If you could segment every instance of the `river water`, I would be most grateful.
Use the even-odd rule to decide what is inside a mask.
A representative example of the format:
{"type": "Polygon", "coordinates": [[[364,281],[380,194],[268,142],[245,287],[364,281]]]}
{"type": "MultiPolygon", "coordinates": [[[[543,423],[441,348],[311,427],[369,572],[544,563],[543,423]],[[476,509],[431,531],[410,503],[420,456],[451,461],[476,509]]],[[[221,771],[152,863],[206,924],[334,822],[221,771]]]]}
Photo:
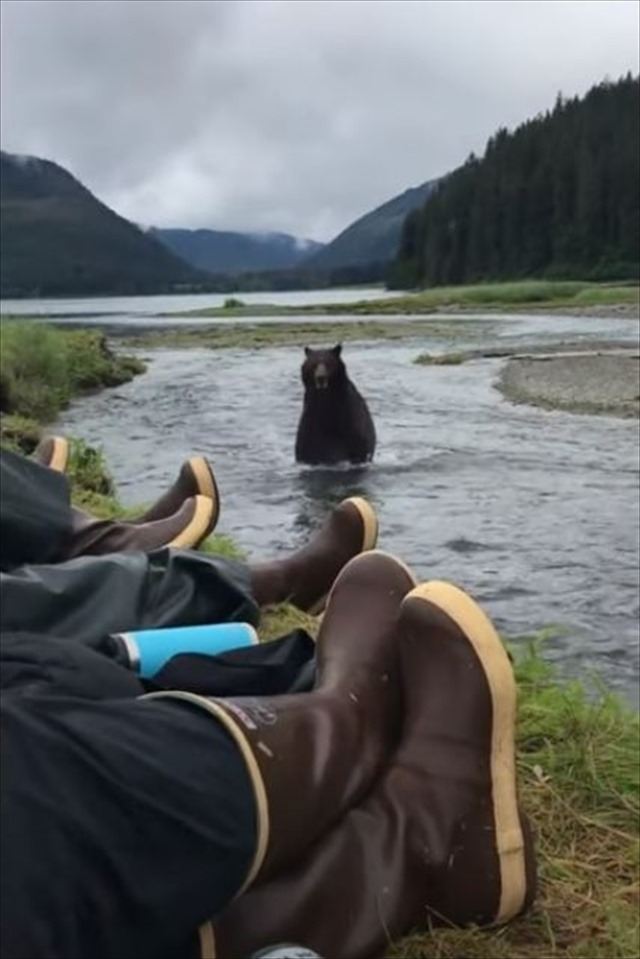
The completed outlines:
{"type": "Polygon", "coordinates": [[[420,367],[412,362],[417,354],[481,345],[522,346],[581,338],[585,343],[605,336],[637,344],[639,327],[633,321],[590,318],[485,317],[467,342],[424,339],[348,344],[343,351],[350,373],[370,404],[378,432],[378,450],[373,465],[359,469],[302,468],[293,461],[294,437],[301,406],[300,349],[148,350],[149,371],[126,385],[81,400],[63,415],[55,428],[103,446],[125,504],[148,501],[172,482],[183,459],[197,451],[211,457],[223,497],[219,530],[231,535],[252,558],[272,557],[302,543],[339,499],[352,494],[368,496],[380,514],[380,547],[401,555],[421,578],[444,578],[459,583],[481,601],[504,633],[512,637],[552,626],[545,650],[568,674],[600,676],[638,705],[639,438],[637,421],[547,411],[506,402],[493,386],[503,360],[478,360],[460,366],[420,367]]]}

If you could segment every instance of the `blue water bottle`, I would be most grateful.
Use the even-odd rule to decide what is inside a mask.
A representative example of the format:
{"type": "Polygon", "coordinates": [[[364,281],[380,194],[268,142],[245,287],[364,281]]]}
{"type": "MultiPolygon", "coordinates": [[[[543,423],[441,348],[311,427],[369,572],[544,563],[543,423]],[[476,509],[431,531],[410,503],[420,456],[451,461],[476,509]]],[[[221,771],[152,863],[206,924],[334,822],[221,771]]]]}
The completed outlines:
{"type": "Polygon", "coordinates": [[[154,629],[117,633],[112,637],[126,654],[130,668],[139,674],[141,678],[150,679],[175,655],[189,653],[216,655],[257,644],[259,639],[254,627],[246,623],[227,623],[221,624],[154,629]]]}

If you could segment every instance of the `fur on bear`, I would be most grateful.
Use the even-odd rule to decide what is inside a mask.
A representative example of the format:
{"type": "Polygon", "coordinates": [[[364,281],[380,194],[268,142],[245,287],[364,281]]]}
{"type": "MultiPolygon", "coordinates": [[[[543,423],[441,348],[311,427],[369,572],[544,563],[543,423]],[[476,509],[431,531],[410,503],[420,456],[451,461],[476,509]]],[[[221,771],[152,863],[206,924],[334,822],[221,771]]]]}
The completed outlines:
{"type": "Polygon", "coordinates": [[[333,348],[316,350],[306,347],[301,373],[304,390],[303,408],[298,427],[295,449],[295,457],[298,462],[315,465],[330,465],[342,462],[361,463],[371,460],[375,451],[376,439],[375,426],[366,402],[349,377],[346,366],[342,358],[342,345],[338,344],[333,348]]]}

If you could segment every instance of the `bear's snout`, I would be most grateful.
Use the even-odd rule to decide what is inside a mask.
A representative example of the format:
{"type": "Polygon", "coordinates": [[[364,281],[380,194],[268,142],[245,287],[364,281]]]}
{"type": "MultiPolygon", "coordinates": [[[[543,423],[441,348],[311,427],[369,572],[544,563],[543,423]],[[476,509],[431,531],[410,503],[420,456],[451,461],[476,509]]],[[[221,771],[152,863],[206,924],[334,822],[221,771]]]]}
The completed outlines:
{"type": "Polygon", "coordinates": [[[329,384],[329,376],[327,368],[325,364],[319,363],[314,372],[314,382],[316,389],[327,389],[329,384]]]}

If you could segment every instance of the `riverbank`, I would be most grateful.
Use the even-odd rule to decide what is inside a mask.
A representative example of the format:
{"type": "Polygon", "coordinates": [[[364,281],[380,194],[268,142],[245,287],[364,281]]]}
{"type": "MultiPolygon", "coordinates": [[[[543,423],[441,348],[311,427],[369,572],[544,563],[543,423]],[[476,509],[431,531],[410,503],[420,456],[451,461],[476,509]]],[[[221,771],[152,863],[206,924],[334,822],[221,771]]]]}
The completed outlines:
{"type": "Polygon", "coordinates": [[[564,410],[568,412],[636,417],[640,417],[640,356],[636,350],[613,353],[577,353],[561,355],[545,355],[508,359],[496,385],[506,398],[518,403],[526,403],[549,409],[564,410]]]}
{"type": "Polygon", "coordinates": [[[495,329],[490,322],[470,319],[452,322],[436,319],[411,319],[397,321],[357,320],[310,322],[262,322],[258,324],[212,323],[196,327],[148,328],[143,332],[126,333],[122,328],[112,327],[112,333],[120,348],[163,348],[256,349],[280,346],[302,346],[320,342],[395,341],[418,336],[446,341],[454,339],[464,340],[478,334],[488,335],[495,329]]]}
{"type": "Polygon", "coordinates": [[[529,348],[524,356],[518,349],[497,349],[419,354],[413,361],[420,366],[455,366],[472,360],[504,357],[506,361],[495,385],[509,401],[576,413],[611,415],[627,418],[640,417],[640,353],[637,347],[629,347],[613,341],[590,342],[588,348],[579,341],[529,348]]]}
{"type": "Polygon", "coordinates": [[[229,297],[223,306],[161,314],[165,316],[209,317],[213,318],[281,316],[306,314],[327,315],[416,315],[449,312],[539,312],[560,311],[576,315],[610,315],[637,317],[640,311],[640,287],[636,284],[601,284],[582,282],[538,281],[507,282],[436,288],[380,299],[363,300],[354,302],[290,307],[265,302],[261,304],[245,304],[240,297],[229,297]]]}
{"type": "Polygon", "coordinates": [[[3,443],[29,453],[39,441],[42,426],[52,421],[74,398],[105,387],[123,384],[146,369],[146,364],[139,358],[116,353],[109,346],[104,332],[89,330],[63,330],[44,323],[25,323],[19,320],[3,320],[0,326],[0,437],[3,443]]]}

